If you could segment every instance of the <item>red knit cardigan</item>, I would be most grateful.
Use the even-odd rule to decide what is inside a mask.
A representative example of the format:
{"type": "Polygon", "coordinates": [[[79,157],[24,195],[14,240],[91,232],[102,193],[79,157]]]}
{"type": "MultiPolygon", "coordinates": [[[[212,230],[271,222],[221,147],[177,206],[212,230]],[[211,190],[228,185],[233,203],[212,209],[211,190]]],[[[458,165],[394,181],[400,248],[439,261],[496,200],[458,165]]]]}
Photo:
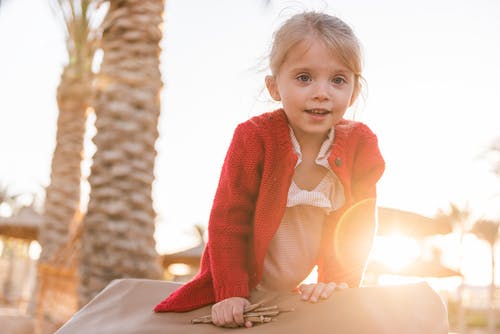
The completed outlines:
{"type": "MultiPolygon", "coordinates": [[[[287,119],[284,110],[280,109],[250,119],[237,127],[225,159],[211,212],[208,228],[208,242],[202,257],[200,271],[193,279],[174,292],[154,308],[155,312],[172,311],[181,312],[190,310],[234,296],[248,297],[251,289],[257,286],[262,277],[264,260],[269,244],[283,217],[287,201],[287,197],[297,159],[292,147],[287,119]]],[[[375,209],[376,185],[384,170],[384,161],[379,150],[376,137],[366,125],[358,122],[343,120],[335,126],[334,140],[331,154],[328,159],[330,166],[344,186],[345,200],[343,207],[328,215],[323,230],[319,256],[317,260],[319,282],[346,282],[351,287],[359,286],[376,229],[375,209]]]]}

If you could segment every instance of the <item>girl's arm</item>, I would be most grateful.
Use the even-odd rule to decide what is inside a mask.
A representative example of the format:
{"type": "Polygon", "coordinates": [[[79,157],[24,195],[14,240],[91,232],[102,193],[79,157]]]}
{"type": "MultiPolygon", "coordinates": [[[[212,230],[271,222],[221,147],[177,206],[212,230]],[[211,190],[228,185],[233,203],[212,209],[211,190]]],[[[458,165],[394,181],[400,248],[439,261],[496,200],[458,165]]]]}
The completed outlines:
{"type": "Polygon", "coordinates": [[[261,178],[261,164],[263,152],[263,147],[253,125],[247,122],[239,125],[236,129],[225,159],[213,204],[208,228],[209,236],[207,247],[210,254],[210,267],[212,276],[216,302],[231,297],[247,297],[249,293],[249,276],[247,262],[252,231],[252,220],[261,178]]]}
{"type": "Polygon", "coordinates": [[[376,232],[377,228],[376,189],[376,184],[384,172],[385,167],[385,163],[379,149],[376,135],[365,125],[360,123],[358,129],[360,134],[360,138],[357,144],[352,173],[352,188],[351,192],[353,199],[353,206],[345,213],[344,220],[344,231],[349,237],[348,241],[350,245],[344,251],[350,264],[350,269],[344,282],[348,282],[349,286],[354,287],[360,284],[363,276],[376,232]]]}
{"type": "Polygon", "coordinates": [[[345,282],[351,287],[357,287],[361,282],[377,229],[376,208],[376,184],[384,171],[385,163],[379,150],[376,136],[366,125],[359,123],[356,128],[355,143],[352,148],[354,153],[351,175],[351,189],[352,203],[337,219],[334,232],[333,249],[334,254],[323,278],[324,282],[345,282]]]}
{"type": "Polygon", "coordinates": [[[376,199],[376,184],[382,175],[385,169],[385,163],[378,146],[378,141],[376,135],[365,125],[360,122],[358,130],[360,133],[360,139],[357,145],[356,151],[353,164],[352,177],[352,195],[355,203],[368,199],[376,199]]]}

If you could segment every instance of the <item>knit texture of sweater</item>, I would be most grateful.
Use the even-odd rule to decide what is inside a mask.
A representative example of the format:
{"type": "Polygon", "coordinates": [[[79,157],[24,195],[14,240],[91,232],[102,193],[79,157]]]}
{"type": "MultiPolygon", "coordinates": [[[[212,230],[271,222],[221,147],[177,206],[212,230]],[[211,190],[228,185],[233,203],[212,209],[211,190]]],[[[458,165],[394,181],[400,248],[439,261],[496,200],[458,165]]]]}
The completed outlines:
{"type": "MultiPolygon", "coordinates": [[[[270,242],[280,223],[285,211],[288,193],[298,157],[293,151],[287,118],[283,108],[251,118],[236,128],[223,165],[208,224],[208,241],[201,260],[200,270],[194,278],[174,292],[155,307],[156,312],[174,311],[179,312],[187,311],[231,297],[247,297],[262,279],[264,259],[270,242]]],[[[318,282],[346,282],[351,287],[358,287],[361,281],[376,230],[376,184],[383,172],[385,164],[379,150],[376,136],[364,123],[343,120],[335,125],[335,137],[328,161],[333,171],[343,185],[345,201],[344,205],[327,216],[323,229],[318,260],[318,282]]]]}

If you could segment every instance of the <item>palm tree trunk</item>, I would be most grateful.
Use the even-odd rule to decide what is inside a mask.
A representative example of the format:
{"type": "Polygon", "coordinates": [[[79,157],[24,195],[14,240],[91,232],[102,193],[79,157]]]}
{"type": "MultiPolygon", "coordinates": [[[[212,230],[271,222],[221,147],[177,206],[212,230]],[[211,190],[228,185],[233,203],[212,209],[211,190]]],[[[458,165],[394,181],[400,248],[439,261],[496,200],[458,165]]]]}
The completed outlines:
{"type": "Polygon", "coordinates": [[[155,215],[152,200],[152,184],[154,179],[155,143],[158,136],[157,124],[160,111],[159,95],[162,85],[159,67],[160,42],[162,35],[160,28],[164,5],[164,0],[112,0],[106,17],[103,23],[103,32],[101,44],[104,54],[100,72],[97,77],[95,106],[97,134],[94,139],[96,149],[89,181],[91,189],[88,211],[83,224],[82,253],[80,264],[80,305],[85,304],[113,279],[127,277],[160,278],[161,268],[154,241],[155,215]]]}
{"type": "Polygon", "coordinates": [[[91,73],[79,73],[73,64],[69,64],[64,68],[57,92],[59,111],[57,126],[56,145],[52,160],[51,175],[51,182],[46,191],[44,222],[40,230],[39,241],[42,247],[40,262],[48,262],[61,247],[67,243],[70,225],[76,223],[75,219],[79,216],[81,172],[81,164],[83,156],[84,135],[91,90],[91,73]]]}
{"type": "Polygon", "coordinates": [[[30,306],[35,307],[36,319],[38,333],[52,333],[67,320],[77,310],[77,283],[75,256],[76,248],[72,241],[76,239],[73,233],[81,221],[80,206],[81,178],[81,166],[83,155],[87,113],[91,104],[93,75],[91,65],[95,49],[95,40],[94,31],[90,21],[94,14],[95,7],[92,0],[66,1],[53,1],[66,29],[66,46],[68,54],[68,63],[63,70],[57,92],[57,99],[59,110],[57,125],[56,144],[51,167],[51,182],[46,191],[44,222],[40,229],[39,241],[42,247],[42,251],[38,267],[38,273],[35,297],[30,306]]]}
{"type": "Polygon", "coordinates": [[[63,252],[68,241],[71,228],[76,226],[80,221],[80,200],[81,166],[83,155],[84,139],[87,114],[91,96],[92,74],[90,70],[83,72],[77,63],[71,63],[64,68],[57,92],[59,111],[57,126],[56,145],[52,160],[51,181],[46,193],[44,221],[40,229],[39,241],[43,250],[38,265],[38,276],[34,302],[38,329],[39,333],[52,333],[60,327],[77,309],[76,294],[76,278],[61,277],[59,272],[67,265],[61,257],[69,256],[63,252]],[[63,284],[69,288],[64,288],[57,282],[71,280],[63,284]]]}

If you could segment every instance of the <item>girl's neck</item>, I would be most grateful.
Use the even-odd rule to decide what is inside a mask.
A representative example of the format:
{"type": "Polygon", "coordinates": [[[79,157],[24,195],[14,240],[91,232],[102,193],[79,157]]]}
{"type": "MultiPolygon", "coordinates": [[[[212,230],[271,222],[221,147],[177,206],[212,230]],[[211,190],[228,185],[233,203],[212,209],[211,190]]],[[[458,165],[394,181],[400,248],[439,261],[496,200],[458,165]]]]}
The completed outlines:
{"type": "Polygon", "coordinates": [[[294,131],[294,134],[300,146],[303,157],[309,156],[315,158],[318,154],[324,141],[328,138],[328,132],[324,134],[310,134],[298,132],[298,133],[294,131]]]}

